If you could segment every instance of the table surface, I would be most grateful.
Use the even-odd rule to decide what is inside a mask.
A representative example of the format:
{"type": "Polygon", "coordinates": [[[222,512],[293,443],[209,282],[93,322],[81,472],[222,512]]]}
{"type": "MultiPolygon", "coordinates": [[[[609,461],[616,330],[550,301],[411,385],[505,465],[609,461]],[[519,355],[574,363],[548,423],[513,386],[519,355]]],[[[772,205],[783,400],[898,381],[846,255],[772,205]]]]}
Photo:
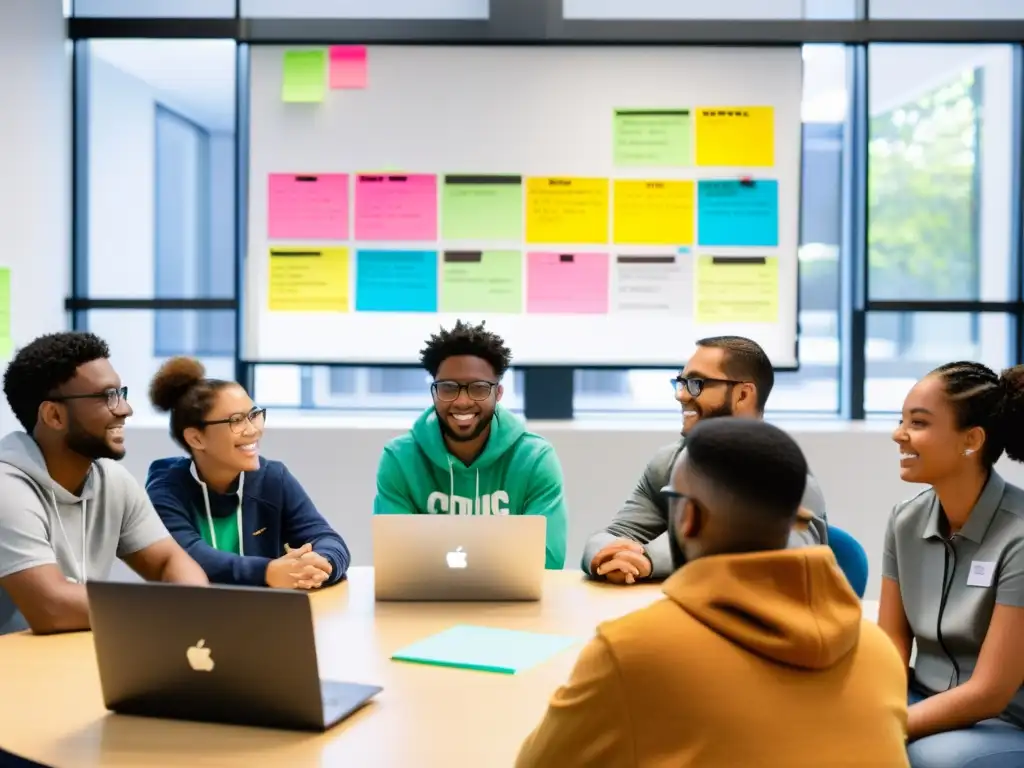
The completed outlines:
{"type": "Polygon", "coordinates": [[[265,765],[391,767],[426,766],[511,766],[522,740],[538,722],[554,689],[566,680],[578,652],[597,624],[646,605],[662,596],[660,585],[615,586],[587,581],[579,571],[547,571],[542,601],[534,603],[375,603],[372,568],[352,568],[346,582],[312,595],[319,664],[323,678],[382,685],[384,689],[367,707],[325,733],[315,734],[123,716],[105,711],[90,632],[41,637],[21,633],[0,637],[0,667],[3,675],[0,747],[23,757],[60,768],[95,766],[218,766],[265,765]],[[459,623],[580,636],[580,644],[517,676],[392,662],[389,655],[406,645],[459,623]]]}
{"type": "MultiPolygon", "coordinates": [[[[324,678],[381,685],[384,689],[367,707],[325,733],[315,734],[123,716],[105,711],[90,632],[41,637],[22,633],[0,637],[0,656],[3,679],[0,747],[23,757],[61,768],[104,766],[131,767],[279,765],[314,766],[352,765],[366,768],[494,766],[511,765],[523,739],[538,722],[554,689],[565,681],[583,643],[599,622],[620,616],[661,598],[660,584],[621,587],[591,582],[575,571],[546,571],[543,600],[536,603],[375,603],[372,568],[352,568],[346,582],[312,595],[319,666],[324,678]],[[517,676],[392,662],[389,655],[406,645],[459,623],[580,636],[580,644],[517,676]]],[[[874,618],[878,607],[865,603],[865,617],[874,618]]]]}

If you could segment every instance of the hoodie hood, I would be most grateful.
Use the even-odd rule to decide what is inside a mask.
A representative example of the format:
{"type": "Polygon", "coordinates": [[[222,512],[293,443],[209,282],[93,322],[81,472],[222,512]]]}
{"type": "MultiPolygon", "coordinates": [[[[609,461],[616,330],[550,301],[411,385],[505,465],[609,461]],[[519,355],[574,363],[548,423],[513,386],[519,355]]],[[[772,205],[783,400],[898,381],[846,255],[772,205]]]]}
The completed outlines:
{"type": "Polygon", "coordinates": [[[854,649],[859,639],[862,616],[861,605],[827,546],[747,554],[708,556],[688,563],[665,583],[664,590],[667,596],[708,628],[732,642],[771,661],[803,669],[822,670],[833,666],[854,649]]]}
{"type": "Polygon", "coordinates": [[[45,490],[47,496],[53,496],[55,502],[64,505],[77,505],[84,499],[91,499],[93,494],[92,471],[88,475],[81,495],[74,495],[52,480],[47,468],[40,448],[33,438],[25,432],[13,432],[0,439],[0,463],[9,465],[29,476],[38,487],[45,490]]]}
{"type": "MultiPolygon", "coordinates": [[[[483,451],[468,468],[476,470],[486,470],[511,449],[526,432],[523,422],[498,403],[490,425],[490,434],[483,451]]],[[[435,409],[431,407],[418,417],[412,428],[412,435],[416,443],[433,464],[446,471],[451,470],[452,460],[444,441],[443,435],[435,409]]]]}

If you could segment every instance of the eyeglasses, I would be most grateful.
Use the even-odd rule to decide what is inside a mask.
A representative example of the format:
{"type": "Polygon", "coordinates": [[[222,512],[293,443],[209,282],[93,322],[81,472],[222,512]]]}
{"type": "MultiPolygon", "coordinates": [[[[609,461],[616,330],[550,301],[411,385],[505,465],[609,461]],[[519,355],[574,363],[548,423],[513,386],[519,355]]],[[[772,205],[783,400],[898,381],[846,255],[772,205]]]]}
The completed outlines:
{"type": "Polygon", "coordinates": [[[680,394],[684,388],[694,398],[698,397],[708,384],[717,384],[736,385],[746,383],[738,380],[704,377],[706,378],[679,376],[670,379],[673,391],[676,395],[680,394]]]}
{"type": "Polygon", "coordinates": [[[246,414],[234,414],[227,418],[223,419],[203,421],[201,425],[203,427],[220,424],[227,424],[233,434],[243,434],[246,430],[247,425],[250,424],[257,429],[262,429],[265,424],[266,418],[266,408],[255,408],[246,414]]]}
{"type": "Polygon", "coordinates": [[[96,399],[105,400],[107,406],[110,411],[116,411],[122,402],[127,403],[128,393],[128,386],[121,386],[123,387],[106,389],[101,392],[84,394],[64,395],[49,397],[48,400],[56,402],[62,402],[81,399],[96,399]]]}
{"type": "Polygon", "coordinates": [[[444,402],[452,402],[458,399],[464,389],[472,401],[483,401],[489,398],[494,388],[498,386],[498,382],[482,381],[477,381],[464,384],[455,381],[444,380],[432,382],[431,387],[432,392],[437,399],[444,402]]]}

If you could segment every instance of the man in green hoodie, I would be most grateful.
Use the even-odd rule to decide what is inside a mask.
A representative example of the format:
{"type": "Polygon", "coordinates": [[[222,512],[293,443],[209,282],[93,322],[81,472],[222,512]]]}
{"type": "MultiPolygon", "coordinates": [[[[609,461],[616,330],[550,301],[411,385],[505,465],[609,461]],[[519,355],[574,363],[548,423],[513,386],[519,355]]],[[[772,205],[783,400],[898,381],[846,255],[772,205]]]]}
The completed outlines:
{"type": "Polygon", "coordinates": [[[511,355],[502,338],[478,325],[470,325],[458,320],[453,328],[431,336],[421,354],[421,363],[433,380],[430,386],[434,404],[417,419],[411,431],[387,443],[379,464],[374,514],[541,515],[546,517],[546,569],[563,569],[567,529],[567,514],[560,463],[551,445],[543,438],[527,431],[523,422],[499,404],[504,390],[500,382],[510,365],[511,355]]]}

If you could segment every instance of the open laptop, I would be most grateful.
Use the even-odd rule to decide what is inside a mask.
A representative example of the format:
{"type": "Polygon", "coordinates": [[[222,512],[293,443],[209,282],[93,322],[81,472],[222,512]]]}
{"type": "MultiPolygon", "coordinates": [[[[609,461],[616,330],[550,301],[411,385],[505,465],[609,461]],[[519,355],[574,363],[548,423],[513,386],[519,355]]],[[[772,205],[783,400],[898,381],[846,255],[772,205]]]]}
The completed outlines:
{"type": "Polygon", "coordinates": [[[373,517],[373,557],[376,599],[380,601],[535,601],[541,598],[546,555],[546,518],[538,515],[410,515],[377,515],[373,517]]]}
{"type": "Polygon", "coordinates": [[[228,586],[199,587],[158,583],[124,583],[93,581],[87,583],[90,617],[105,705],[111,711],[122,714],[300,730],[324,731],[364,706],[382,688],[360,684],[322,681],[319,676],[309,595],[303,592],[228,586]]]}

